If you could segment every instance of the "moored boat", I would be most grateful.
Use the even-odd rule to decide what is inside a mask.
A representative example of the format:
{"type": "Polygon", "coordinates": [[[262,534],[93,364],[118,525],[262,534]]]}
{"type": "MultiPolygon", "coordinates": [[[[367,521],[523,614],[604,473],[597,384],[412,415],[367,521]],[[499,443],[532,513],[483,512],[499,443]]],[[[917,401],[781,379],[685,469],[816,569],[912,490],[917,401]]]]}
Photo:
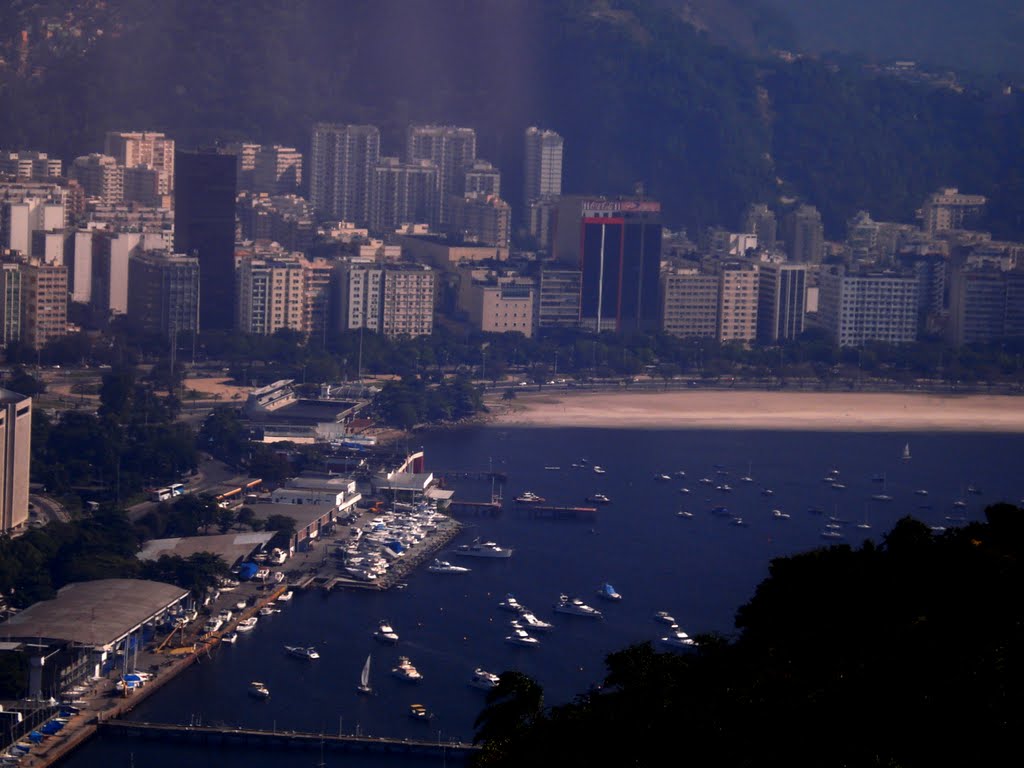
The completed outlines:
{"type": "Polygon", "coordinates": [[[423,679],[421,674],[406,656],[401,656],[398,660],[397,666],[392,669],[392,674],[400,679],[409,682],[419,682],[423,679]]]}
{"type": "Polygon", "coordinates": [[[491,541],[482,541],[477,537],[472,543],[461,545],[455,549],[455,553],[461,556],[465,556],[489,558],[510,558],[513,552],[511,548],[502,547],[491,541]]]}
{"type": "Polygon", "coordinates": [[[563,593],[553,607],[553,611],[573,615],[592,618],[602,618],[603,614],[597,609],[585,604],[577,597],[571,597],[563,593]]]}
{"type": "Polygon", "coordinates": [[[478,666],[473,672],[469,681],[469,685],[478,689],[487,690],[497,687],[500,681],[500,677],[496,674],[483,669],[478,666]]]}
{"type": "Polygon", "coordinates": [[[314,647],[310,646],[305,647],[301,646],[294,646],[286,645],[285,650],[291,655],[301,659],[313,660],[321,658],[319,654],[314,647]]]}
{"type": "Polygon", "coordinates": [[[254,681],[249,684],[249,694],[255,698],[264,699],[269,698],[270,694],[268,687],[263,683],[258,681],[254,681]]]}
{"type": "Polygon", "coordinates": [[[597,596],[608,601],[619,601],[622,597],[610,583],[604,582],[606,583],[601,584],[596,591],[597,596]]]}
{"type": "Polygon", "coordinates": [[[430,572],[435,573],[458,574],[471,572],[469,568],[452,564],[448,561],[435,559],[431,565],[426,569],[430,572]]]}
{"type": "Polygon", "coordinates": [[[379,624],[377,630],[373,633],[374,638],[381,642],[393,644],[398,642],[399,636],[388,622],[382,620],[379,624]]]}

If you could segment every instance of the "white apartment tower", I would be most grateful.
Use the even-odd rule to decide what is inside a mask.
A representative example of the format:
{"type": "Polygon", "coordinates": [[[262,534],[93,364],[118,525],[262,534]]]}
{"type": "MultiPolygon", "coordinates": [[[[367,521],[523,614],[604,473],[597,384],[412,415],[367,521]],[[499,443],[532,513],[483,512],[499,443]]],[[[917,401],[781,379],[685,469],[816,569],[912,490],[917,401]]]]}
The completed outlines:
{"type": "Polygon", "coordinates": [[[544,198],[561,196],[562,190],[563,139],[557,132],[530,127],[525,130],[524,142],[524,211],[528,209],[531,202],[544,198]]]}
{"type": "Polygon", "coordinates": [[[95,199],[104,204],[114,204],[122,202],[124,190],[124,167],[120,166],[114,156],[92,153],[75,159],[70,170],[72,178],[79,182],[88,197],[95,199]]]}
{"type": "Polygon", "coordinates": [[[858,347],[869,341],[880,341],[892,344],[912,343],[917,337],[918,299],[918,284],[915,277],[886,272],[849,274],[841,267],[833,267],[821,273],[818,312],[820,324],[829,331],[840,347],[858,347]]]}
{"type": "Polygon", "coordinates": [[[370,202],[374,171],[380,159],[380,133],[377,127],[370,125],[347,125],[319,123],[313,127],[310,179],[310,201],[318,215],[326,219],[349,221],[365,226],[370,218],[370,202]]]}
{"type": "Polygon", "coordinates": [[[926,200],[921,210],[921,217],[923,221],[923,227],[929,236],[941,231],[955,229],[963,229],[965,224],[982,212],[986,203],[986,198],[981,195],[961,194],[957,188],[942,188],[932,195],[926,200]]]}
{"type": "Polygon", "coordinates": [[[449,219],[449,197],[458,191],[466,168],[472,166],[476,158],[476,135],[474,129],[465,127],[430,125],[410,125],[408,129],[406,158],[408,162],[427,160],[433,162],[438,172],[438,199],[436,219],[431,224],[447,224],[449,219]]]}
{"type": "Polygon", "coordinates": [[[148,132],[144,131],[126,132],[111,131],[106,134],[104,154],[113,156],[122,167],[129,168],[145,167],[157,171],[157,193],[162,199],[162,207],[170,207],[174,186],[174,158],[175,142],[161,132],[148,132]]]}
{"type": "Polygon", "coordinates": [[[305,277],[301,259],[292,256],[272,257],[247,256],[238,259],[236,272],[238,317],[236,326],[241,332],[258,335],[271,335],[282,328],[300,332],[304,332],[305,300],[304,291],[305,277]]]}

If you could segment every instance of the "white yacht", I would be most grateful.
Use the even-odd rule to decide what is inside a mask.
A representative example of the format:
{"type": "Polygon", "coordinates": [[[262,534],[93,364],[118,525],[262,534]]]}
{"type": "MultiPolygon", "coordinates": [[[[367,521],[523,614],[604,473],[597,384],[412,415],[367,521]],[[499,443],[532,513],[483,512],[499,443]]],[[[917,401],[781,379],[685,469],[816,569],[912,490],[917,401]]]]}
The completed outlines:
{"type": "Polygon", "coordinates": [[[527,647],[535,647],[539,645],[540,641],[536,638],[532,636],[525,630],[521,628],[513,628],[512,633],[505,638],[506,642],[516,645],[527,647]]]}
{"type": "Polygon", "coordinates": [[[240,621],[235,628],[237,632],[248,632],[253,630],[258,622],[258,618],[256,616],[252,616],[240,621]]]}
{"type": "Polygon", "coordinates": [[[498,675],[478,667],[474,671],[469,681],[470,686],[484,690],[489,690],[496,687],[500,683],[500,678],[498,675]]]}
{"type": "Polygon", "coordinates": [[[249,684],[249,694],[255,698],[264,699],[269,698],[270,694],[269,690],[265,684],[257,681],[254,681],[249,684]]]}
{"type": "Polygon", "coordinates": [[[221,637],[221,642],[224,643],[232,644],[237,641],[238,635],[236,631],[232,631],[227,633],[221,637]]]}
{"type": "Polygon", "coordinates": [[[491,558],[510,558],[513,552],[511,548],[502,547],[491,541],[482,541],[478,538],[468,544],[461,545],[455,550],[456,554],[463,556],[467,556],[491,558]]]}
{"type": "Polygon", "coordinates": [[[671,479],[670,475],[664,473],[660,473],[655,475],[654,479],[657,481],[666,482],[670,481],[671,479]]]}
{"type": "Polygon", "coordinates": [[[791,515],[779,509],[772,509],[772,517],[775,519],[789,519],[791,515]]]}
{"type": "Polygon", "coordinates": [[[562,594],[553,608],[555,612],[593,618],[602,618],[603,614],[598,610],[584,603],[578,598],[562,594]]]}
{"type": "Polygon", "coordinates": [[[694,514],[690,511],[686,510],[680,510],[676,513],[678,517],[688,518],[692,518],[694,514]]]}
{"type": "Polygon", "coordinates": [[[505,595],[505,598],[497,605],[502,609],[517,613],[522,613],[529,610],[524,606],[510,593],[505,595]]]}
{"type": "Polygon", "coordinates": [[[288,590],[280,595],[277,600],[286,602],[292,600],[294,594],[292,590],[288,590]]]}
{"type": "Polygon", "coordinates": [[[609,497],[602,493],[595,493],[586,497],[586,501],[592,503],[610,503],[609,497]]]}
{"type": "Polygon", "coordinates": [[[541,620],[534,614],[527,610],[520,612],[520,618],[526,629],[534,631],[540,631],[544,632],[552,630],[554,626],[552,623],[541,620]]]}
{"type": "Polygon", "coordinates": [[[683,487],[679,489],[679,493],[686,495],[686,494],[690,494],[690,489],[686,487],[683,487]]]}
{"type": "Polygon", "coordinates": [[[696,646],[696,642],[684,631],[676,629],[667,636],[661,638],[661,643],[666,646],[679,649],[692,649],[696,646]]]}
{"type": "Polygon", "coordinates": [[[319,659],[320,658],[319,654],[314,647],[292,646],[287,646],[286,644],[285,649],[290,655],[300,658],[311,660],[319,659]]]}
{"type": "Polygon", "coordinates": [[[399,636],[387,621],[381,621],[378,626],[378,628],[374,633],[374,638],[381,642],[394,644],[398,642],[399,636]]]}
{"type": "Polygon", "coordinates": [[[461,566],[455,565],[446,560],[435,559],[431,565],[426,569],[430,572],[436,573],[455,574],[468,573],[471,569],[461,566]]]}
{"type": "Polygon", "coordinates": [[[422,680],[422,676],[407,657],[401,656],[398,660],[398,665],[392,669],[392,673],[397,677],[408,682],[418,682],[422,680]]]}
{"type": "Polygon", "coordinates": [[[605,474],[606,470],[602,467],[598,465],[593,466],[593,471],[598,474],[605,474]]]}
{"type": "Polygon", "coordinates": [[[676,624],[675,619],[668,612],[664,611],[657,611],[654,615],[654,619],[659,622],[670,625],[670,626],[676,624]]]}
{"type": "Polygon", "coordinates": [[[531,491],[527,490],[515,498],[515,501],[519,503],[543,503],[546,499],[531,491]]]}

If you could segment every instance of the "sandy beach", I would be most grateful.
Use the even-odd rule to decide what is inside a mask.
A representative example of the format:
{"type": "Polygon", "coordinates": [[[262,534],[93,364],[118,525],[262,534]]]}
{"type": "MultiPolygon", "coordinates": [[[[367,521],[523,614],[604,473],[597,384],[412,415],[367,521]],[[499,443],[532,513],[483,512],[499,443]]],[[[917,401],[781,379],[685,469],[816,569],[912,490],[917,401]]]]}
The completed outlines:
{"type": "Polygon", "coordinates": [[[830,393],[743,391],[671,391],[636,393],[518,393],[513,403],[492,403],[492,423],[509,426],[674,429],[763,429],[768,430],[945,431],[1024,432],[1024,397],[979,395],[951,396],[895,393],[830,393]]]}

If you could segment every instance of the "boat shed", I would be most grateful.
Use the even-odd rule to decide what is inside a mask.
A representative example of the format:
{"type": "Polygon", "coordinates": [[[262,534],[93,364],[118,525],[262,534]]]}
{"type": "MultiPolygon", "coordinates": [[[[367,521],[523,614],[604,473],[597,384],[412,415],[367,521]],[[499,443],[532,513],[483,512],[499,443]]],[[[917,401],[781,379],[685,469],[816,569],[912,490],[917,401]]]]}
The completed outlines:
{"type": "MultiPolygon", "coordinates": [[[[66,641],[68,650],[63,659],[50,665],[77,670],[79,675],[99,676],[106,662],[113,659],[117,651],[124,651],[124,658],[142,642],[146,626],[156,622],[174,607],[191,598],[188,591],[170,584],[145,580],[123,579],[106,579],[70,584],[60,589],[55,599],[35,603],[0,625],[0,635],[6,640],[23,640],[28,645],[44,646],[43,641],[66,641]]],[[[43,671],[49,660],[30,652],[30,695],[43,693],[43,671]]],[[[72,684],[72,677],[63,674],[58,677],[72,684]]]]}
{"type": "Polygon", "coordinates": [[[311,548],[316,539],[333,529],[339,515],[345,513],[336,506],[328,504],[313,505],[298,503],[258,503],[250,505],[258,518],[266,520],[276,515],[281,515],[292,519],[295,524],[295,531],[288,543],[289,554],[311,548]]]}
{"type": "Polygon", "coordinates": [[[183,537],[149,540],[137,555],[138,559],[146,561],[156,560],[165,555],[187,558],[202,551],[220,556],[229,568],[265,547],[274,536],[274,532],[248,532],[219,535],[183,537]]]}

